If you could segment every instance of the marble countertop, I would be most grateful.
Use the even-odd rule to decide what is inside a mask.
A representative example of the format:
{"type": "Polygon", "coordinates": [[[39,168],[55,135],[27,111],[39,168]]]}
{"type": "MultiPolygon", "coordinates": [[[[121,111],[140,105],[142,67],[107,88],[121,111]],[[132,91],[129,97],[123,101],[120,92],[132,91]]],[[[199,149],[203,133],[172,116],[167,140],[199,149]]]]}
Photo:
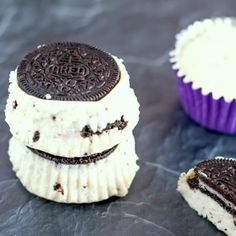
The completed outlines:
{"type": "Polygon", "coordinates": [[[45,235],[122,236],[131,235],[140,236],[147,235],[170,236],[219,236],[223,234],[218,231],[208,222],[200,217],[192,210],[188,206],[176,191],[176,184],[179,173],[188,169],[203,159],[208,159],[217,155],[236,156],[236,137],[222,135],[205,130],[190,120],[183,112],[180,106],[173,73],[168,62],[168,54],[173,46],[175,33],[195,20],[207,17],[224,16],[231,16],[235,14],[236,0],[145,0],[121,0],[117,1],[101,0],[73,0],[69,1],[57,0],[53,1],[43,0],[39,1],[25,0],[1,0],[0,15],[0,166],[0,236],[13,235],[45,235]],[[4,108],[7,96],[8,78],[9,71],[14,69],[25,54],[37,45],[54,41],[77,41],[84,42],[94,45],[123,58],[131,77],[131,83],[137,94],[141,107],[141,115],[139,124],[135,131],[137,152],[140,158],[139,164],[141,168],[138,173],[127,197],[121,199],[115,198],[98,204],[80,205],[72,205],[58,204],[41,199],[30,194],[23,188],[13,172],[7,154],[8,142],[10,135],[8,128],[4,121],[4,108]]]}

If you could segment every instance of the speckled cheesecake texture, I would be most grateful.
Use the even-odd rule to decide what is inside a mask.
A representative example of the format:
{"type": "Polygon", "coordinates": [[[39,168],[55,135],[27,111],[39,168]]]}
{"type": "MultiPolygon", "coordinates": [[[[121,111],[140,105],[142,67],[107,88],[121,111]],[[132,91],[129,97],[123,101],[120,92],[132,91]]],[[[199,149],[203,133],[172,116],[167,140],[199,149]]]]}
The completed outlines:
{"type": "Polygon", "coordinates": [[[236,231],[236,163],[236,159],[227,159],[220,157],[212,160],[204,161],[200,163],[194,168],[189,170],[187,174],[183,172],[180,176],[178,184],[178,190],[191,207],[198,212],[198,214],[206,218],[214,224],[219,230],[223,231],[226,235],[230,236],[234,236],[236,231]]]}
{"type": "Polygon", "coordinates": [[[12,138],[10,142],[9,153],[10,159],[17,176],[28,191],[39,196],[56,202],[73,203],[86,203],[102,201],[112,196],[117,196],[121,197],[126,195],[138,169],[136,162],[138,158],[135,153],[134,140],[133,136],[131,134],[130,137],[122,143],[105,158],[88,164],[62,164],[42,157],[36,154],[26,147],[16,139],[12,138]]]}

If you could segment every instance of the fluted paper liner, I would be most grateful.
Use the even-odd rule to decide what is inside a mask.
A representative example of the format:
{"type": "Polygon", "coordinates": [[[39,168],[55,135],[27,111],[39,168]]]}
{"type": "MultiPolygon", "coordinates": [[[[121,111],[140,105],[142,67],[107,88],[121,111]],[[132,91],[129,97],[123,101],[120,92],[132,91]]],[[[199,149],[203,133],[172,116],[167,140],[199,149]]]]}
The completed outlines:
{"type": "Polygon", "coordinates": [[[212,130],[229,134],[236,134],[236,100],[228,98],[227,95],[221,95],[209,90],[209,86],[204,92],[202,87],[196,81],[192,81],[191,76],[186,77],[185,72],[179,68],[178,61],[180,54],[181,48],[182,48],[193,39],[197,38],[202,29],[206,30],[211,27],[212,23],[227,24],[232,24],[233,19],[227,18],[222,18],[213,20],[207,19],[200,22],[196,22],[183,31],[176,37],[177,39],[176,46],[175,50],[170,53],[170,61],[176,74],[179,93],[182,106],[185,112],[195,121],[204,127],[212,130]]]}
{"type": "Polygon", "coordinates": [[[95,163],[76,165],[55,164],[55,162],[47,160],[33,153],[16,139],[14,138],[10,139],[9,152],[10,159],[17,176],[28,191],[41,197],[58,202],[71,203],[86,203],[102,201],[112,196],[117,196],[121,197],[126,195],[138,169],[136,162],[138,158],[135,152],[134,138],[130,137],[126,142],[120,144],[113,153],[104,159],[95,163]]]}

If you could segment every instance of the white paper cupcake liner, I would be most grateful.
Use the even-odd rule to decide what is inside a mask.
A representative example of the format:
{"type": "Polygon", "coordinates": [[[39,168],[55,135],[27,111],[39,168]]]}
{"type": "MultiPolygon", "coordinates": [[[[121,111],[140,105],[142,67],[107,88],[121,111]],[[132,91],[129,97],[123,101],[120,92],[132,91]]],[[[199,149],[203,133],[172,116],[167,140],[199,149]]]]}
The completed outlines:
{"type": "Polygon", "coordinates": [[[104,159],[100,160],[95,163],[76,165],[56,164],[55,162],[47,160],[35,154],[14,138],[11,139],[9,149],[9,156],[17,176],[28,191],[39,196],[56,202],[73,203],[86,203],[102,201],[112,196],[117,196],[121,197],[126,195],[138,169],[136,162],[138,158],[135,152],[134,136],[130,136],[129,139],[119,145],[114,152],[104,159]]]}

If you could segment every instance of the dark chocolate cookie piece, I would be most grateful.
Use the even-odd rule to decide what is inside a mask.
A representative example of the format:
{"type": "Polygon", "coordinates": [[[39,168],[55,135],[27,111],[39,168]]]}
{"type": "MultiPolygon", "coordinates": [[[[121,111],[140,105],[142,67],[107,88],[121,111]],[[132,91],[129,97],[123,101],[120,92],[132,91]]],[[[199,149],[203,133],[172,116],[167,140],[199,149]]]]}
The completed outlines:
{"type": "Polygon", "coordinates": [[[195,167],[195,171],[199,180],[203,182],[212,189],[220,194],[226,199],[236,205],[236,160],[226,159],[212,159],[214,160],[210,160],[204,161],[200,163],[195,167]]]}
{"type": "Polygon", "coordinates": [[[110,154],[114,152],[118,145],[115,145],[115,146],[100,153],[98,153],[86,156],[80,157],[75,157],[71,158],[65,157],[56,156],[42,151],[28,147],[32,152],[40,156],[41,157],[54,162],[57,164],[64,164],[69,165],[84,164],[95,163],[95,162],[105,158],[109,156],[110,154]]]}
{"type": "Polygon", "coordinates": [[[30,95],[43,99],[73,101],[98,101],[108,94],[116,85],[120,79],[120,75],[118,66],[112,56],[94,47],[84,44],[72,42],[66,42],[62,43],[55,43],[41,46],[32,52],[26,55],[25,57],[21,62],[17,70],[17,78],[18,86],[25,92],[30,95]]]}
{"type": "Polygon", "coordinates": [[[80,133],[83,138],[92,137],[90,136],[96,135],[100,135],[104,132],[111,130],[115,128],[118,128],[118,130],[123,130],[127,125],[128,123],[129,122],[124,119],[124,116],[122,116],[120,120],[116,120],[116,121],[112,123],[108,123],[106,127],[102,130],[100,131],[96,131],[94,132],[89,125],[84,126],[84,127],[81,131],[80,133]]]}

